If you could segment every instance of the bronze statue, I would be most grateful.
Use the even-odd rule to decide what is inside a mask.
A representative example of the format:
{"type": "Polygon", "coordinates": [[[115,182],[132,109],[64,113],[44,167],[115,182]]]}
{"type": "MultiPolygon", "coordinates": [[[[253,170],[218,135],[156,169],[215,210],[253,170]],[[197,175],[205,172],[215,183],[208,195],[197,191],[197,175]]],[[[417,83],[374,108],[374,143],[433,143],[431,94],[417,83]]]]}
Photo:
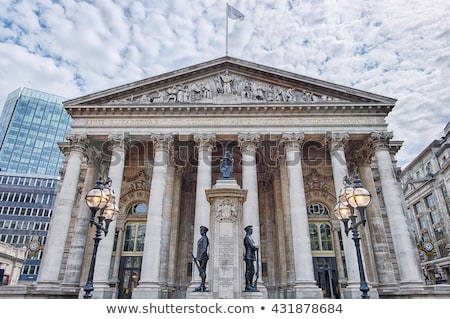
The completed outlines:
{"type": "Polygon", "coordinates": [[[245,291],[257,291],[256,284],[258,278],[259,268],[256,272],[256,278],[254,282],[253,280],[255,273],[255,267],[254,262],[256,261],[258,269],[259,267],[258,262],[258,252],[259,248],[254,242],[251,236],[253,232],[253,227],[250,225],[244,228],[246,234],[244,238],[244,249],[245,247],[244,255],[244,259],[246,267],[245,272],[245,291]]]}
{"type": "Polygon", "coordinates": [[[220,164],[220,171],[222,174],[222,178],[227,179],[231,178],[231,174],[233,170],[233,160],[232,155],[230,151],[226,151],[223,158],[221,159],[220,164]]]}
{"type": "Polygon", "coordinates": [[[201,237],[197,243],[197,257],[193,257],[195,263],[198,269],[200,278],[201,278],[201,284],[193,291],[201,292],[206,292],[206,287],[205,283],[206,279],[206,271],[207,263],[209,258],[208,253],[209,240],[206,234],[208,232],[208,228],[204,226],[200,226],[200,231],[201,237]]]}

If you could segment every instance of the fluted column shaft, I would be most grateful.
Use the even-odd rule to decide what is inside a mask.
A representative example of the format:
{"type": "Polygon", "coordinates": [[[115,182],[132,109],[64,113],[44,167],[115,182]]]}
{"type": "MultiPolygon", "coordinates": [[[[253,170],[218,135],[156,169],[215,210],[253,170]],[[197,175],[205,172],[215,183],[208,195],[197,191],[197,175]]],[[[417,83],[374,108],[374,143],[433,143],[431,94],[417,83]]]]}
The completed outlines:
{"type": "MultiPolygon", "coordinates": [[[[296,286],[304,286],[317,287],[315,282],[314,275],[312,256],[310,241],[308,220],[306,208],[306,202],[303,178],[300,147],[304,138],[304,134],[283,134],[283,138],[285,143],[286,163],[289,185],[289,202],[290,202],[293,248],[295,267],[295,280],[296,286]]],[[[296,292],[297,296],[303,292],[300,290],[296,292]]]]}
{"type": "MultiPolygon", "coordinates": [[[[332,133],[327,135],[327,139],[331,157],[332,167],[336,198],[339,198],[340,192],[344,186],[344,178],[348,177],[347,164],[344,149],[345,144],[348,140],[348,134],[336,134],[332,133]]],[[[345,258],[347,273],[348,286],[355,288],[357,295],[354,296],[359,297],[359,273],[357,257],[354,243],[351,236],[345,236],[345,231],[344,226],[341,222],[341,230],[342,238],[345,254],[345,258]]]]}
{"type": "Polygon", "coordinates": [[[249,225],[253,225],[253,239],[256,244],[260,245],[260,229],[259,214],[258,191],[257,169],[256,164],[256,154],[257,144],[259,141],[259,135],[255,134],[240,134],[238,135],[242,156],[242,188],[247,190],[247,198],[243,205],[243,226],[245,227],[249,225]]]}
{"type": "Polygon", "coordinates": [[[398,263],[401,284],[422,284],[423,282],[421,273],[419,269],[419,265],[417,253],[417,249],[409,232],[404,210],[403,197],[399,184],[396,179],[390,153],[388,148],[388,144],[391,134],[387,133],[372,133],[373,146],[375,151],[375,157],[377,162],[381,185],[391,232],[395,253],[398,263]]]}
{"type": "Polygon", "coordinates": [[[172,140],[172,136],[161,134],[159,135],[152,135],[155,150],[153,171],[149,201],[148,214],[144,246],[144,251],[141,270],[141,276],[138,287],[133,291],[133,298],[160,298],[160,283],[159,272],[161,260],[162,235],[163,221],[164,195],[166,188],[168,167],[169,149],[169,145],[172,140]]]}
{"type": "Polygon", "coordinates": [[[65,246],[75,200],[76,199],[79,177],[85,149],[88,141],[85,135],[68,135],[68,139],[71,145],[71,151],[65,169],[65,173],[61,188],[55,207],[55,212],[52,218],[50,229],[47,238],[47,243],[44,253],[39,272],[38,282],[43,283],[58,283],[58,279],[62,263],[65,246]]]}
{"type": "MultiPolygon", "coordinates": [[[[197,257],[197,241],[200,236],[200,226],[204,226],[210,229],[210,205],[207,199],[205,191],[212,188],[212,171],[211,162],[212,150],[215,144],[215,134],[196,134],[194,137],[198,152],[197,180],[196,187],[195,216],[194,219],[194,232],[193,255],[197,257]]],[[[198,271],[194,270],[192,276],[192,282],[196,283],[201,281],[198,271]]]]}
{"type": "Polygon", "coordinates": [[[70,250],[68,255],[66,269],[64,273],[64,284],[74,284],[79,285],[81,277],[81,271],[86,244],[88,239],[89,221],[91,216],[91,212],[85,201],[85,196],[92,188],[96,181],[98,172],[98,164],[100,157],[100,153],[95,148],[91,147],[87,149],[87,167],[83,190],[81,194],[76,224],[75,223],[73,238],[71,244],[70,250]]]}
{"type": "MultiPolygon", "coordinates": [[[[110,272],[114,242],[116,223],[117,215],[110,224],[108,234],[100,240],[94,274],[94,286],[96,286],[96,290],[94,290],[94,297],[101,291],[98,289],[102,284],[107,290],[109,287],[110,272]]],[[[122,133],[117,135],[111,135],[108,137],[111,144],[111,160],[107,178],[108,176],[112,181],[112,188],[114,191],[116,204],[118,205],[120,201],[121,191],[125,160],[126,138],[122,133]]],[[[113,296],[105,296],[109,298],[113,296]]],[[[100,296],[104,297],[103,294],[100,296]]]]}

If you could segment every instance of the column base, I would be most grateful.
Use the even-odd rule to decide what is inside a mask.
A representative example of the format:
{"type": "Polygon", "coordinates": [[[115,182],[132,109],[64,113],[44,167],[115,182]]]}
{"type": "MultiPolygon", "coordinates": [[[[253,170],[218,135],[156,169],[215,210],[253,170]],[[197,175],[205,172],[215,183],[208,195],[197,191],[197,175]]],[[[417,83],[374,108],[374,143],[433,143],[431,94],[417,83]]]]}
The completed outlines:
{"type": "MultiPolygon", "coordinates": [[[[358,284],[358,286],[356,286],[350,285],[343,289],[341,294],[343,299],[361,299],[362,292],[361,291],[358,284]]],[[[369,285],[369,289],[368,294],[370,299],[379,299],[379,294],[377,288],[371,287],[369,285]]]]}
{"type": "Polygon", "coordinates": [[[133,291],[132,295],[132,299],[161,299],[162,293],[162,291],[161,286],[155,283],[139,283],[139,284],[133,291]]]}
{"type": "MultiPolygon", "coordinates": [[[[116,299],[116,288],[112,287],[108,284],[106,284],[94,283],[94,289],[92,292],[92,298],[90,299],[116,299]]],[[[84,290],[84,286],[80,288],[80,289],[78,297],[80,299],[84,299],[85,292],[84,290]]]]}
{"type": "Polygon", "coordinates": [[[294,299],[323,299],[323,295],[322,290],[313,282],[311,283],[296,283],[295,285],[292,289],[292,294],[294,299]]]}

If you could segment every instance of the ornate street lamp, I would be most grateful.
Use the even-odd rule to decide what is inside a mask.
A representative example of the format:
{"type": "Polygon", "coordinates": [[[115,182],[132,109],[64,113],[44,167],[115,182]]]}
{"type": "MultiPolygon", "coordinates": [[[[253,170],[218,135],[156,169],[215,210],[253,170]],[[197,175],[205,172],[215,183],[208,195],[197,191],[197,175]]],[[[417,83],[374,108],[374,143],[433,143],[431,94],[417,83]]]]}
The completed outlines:
{"type": "Polygon", "coordinates": [[[109,177],[105,183],[100,176],[94,187],[87,194],[85,199],[87,204],[91,211],[90,227],[95,226],[96,230],[94,240],[94,247],[87,281],[84,288],[85,294],[82,298],[87,299],[92,299],[92,291],[94,290],[93,283],[94,272],[98,247],[101,240],[101,234],[107,235],[110,223],[118,212],[118,208],[115,202],[114,192],[111,187],[112,182],[109,177]],[[97,222],[95,219],[98,211],[97,222]]]}
{"type": "Polygon", "coordinates": [[[362,293],[361,297],[364,299],[370,298],[368,294],[369,288],[366,281],[360,246],[360,239],[358,228],[361,224],[364,227],[366,223],[365,210],[371,200],[371,195],[368,190],[364,188],[358,175],[355,173],[353,187],[350,186],[350,181],[346,176],[344,179],[344,188],[341,190],[337,205],[334,210],[337,217],[339,219],[343,222],[347,237],[350,230],[352,231],[352,240],[354,241],[356,250],[360,277],[360,290],[362,293]],[[355,209],[359,211],[360,220],[356,221],[357,217],[355,213],[355,209]]]}

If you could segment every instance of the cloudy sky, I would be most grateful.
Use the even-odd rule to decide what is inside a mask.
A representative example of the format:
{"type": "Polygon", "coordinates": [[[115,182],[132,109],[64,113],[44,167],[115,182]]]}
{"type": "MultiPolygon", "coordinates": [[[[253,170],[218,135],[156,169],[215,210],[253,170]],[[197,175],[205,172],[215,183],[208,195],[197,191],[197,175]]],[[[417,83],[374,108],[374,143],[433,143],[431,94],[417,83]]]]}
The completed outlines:
{"type": "MultiPolygon", "coordinates": [[[[423,150],[432,140],[440,138],[450,117],[450,0],[421,1],[414,0],[227,0],[245,15],[244,21],[229,19],[229,56],[395,98],[399,101],[387,119],[395,140],[405,141],[397,157],[400,165],[404,166],[423,150]]],[[[80,96],[221,57],[225,55],[226,31],[226,0],[10,0],[0,0],[0,109],[8,93],[23,86],[69,98],[80,96]]]]}

